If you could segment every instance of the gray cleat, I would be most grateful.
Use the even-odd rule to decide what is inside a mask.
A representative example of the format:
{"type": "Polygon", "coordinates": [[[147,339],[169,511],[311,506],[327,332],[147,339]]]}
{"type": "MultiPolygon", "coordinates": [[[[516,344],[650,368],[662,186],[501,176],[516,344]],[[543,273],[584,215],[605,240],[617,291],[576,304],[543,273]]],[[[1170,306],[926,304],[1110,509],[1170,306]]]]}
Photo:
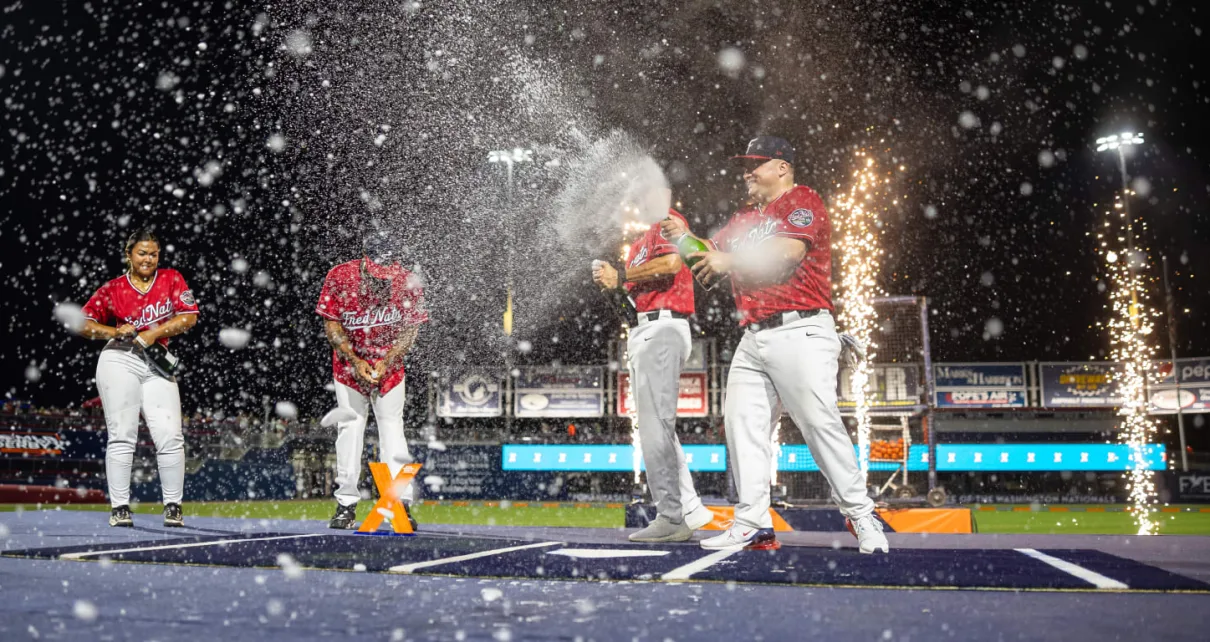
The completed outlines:
{"type": "Polygon", "coordinates": [[[685,523],[673,523],[662,515],[657,517],[649,526],[629,535],[629,540],[633,542],[655,543],[674,542],[683,542],[691,539],[693,532],[685,523]]]}

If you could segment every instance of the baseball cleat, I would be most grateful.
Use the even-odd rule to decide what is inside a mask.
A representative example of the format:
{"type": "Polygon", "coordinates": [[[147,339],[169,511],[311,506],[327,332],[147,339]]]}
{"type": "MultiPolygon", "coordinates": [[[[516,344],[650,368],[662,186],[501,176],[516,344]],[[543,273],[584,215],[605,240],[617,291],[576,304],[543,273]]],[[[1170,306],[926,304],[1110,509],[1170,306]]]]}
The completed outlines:
{"type": "Polygon", "coordinates": [[[871,554],[877,551],[884,553],[889,553],[889,543],[884,533],[882,524],[873,512],[855,520],[846,518],[846,525],[851,533],[858,539],[860,552],[864,554],[871,554]]]}
{"type": "Polygon", "coordinates": [[[633,542],[653,543],[680,542],[688,541],[692,537],[693,531],[686,523],[674,523],[662,515],[658,515],[648,526],[629,535],[628,539],[633,542]]]}
{"type": "Polygon", "coordinates": [[[164,509],[163,514],[164,522],[164,526],[169,527],[182,527],[184,526],[182,505],[178,503],[166,503],[164,509]]]}
{"type": "Polygon", "coordinates": [[[112,508],[108,524],[112,527],[133,527],[132,514],[129,505],[120,505],[112,508]]]}
{"type": "Polygon", "coordinates": [[[685,514],[684,519],[685,524],[692,530],[698,530],[710,524],[714,518],[714,514],[710,509],[700,504],[698,508],[685,514]]]}
{"type": "Polygon", "coordinates": [[[703,549],[718,550],[737,550],[741,549],[758,550],[775,550],[780,548],[780,543],[772,529],[760,529],[746,526],[735,525],[720,535],[702,540],[700,544],[703,549]]]}
{"type": "Polygon", "coordinates": [[[333,529],[350,530],[356,528],[356,504],[349,506],[343,506],[338,503],[335,514],[331,519],[329,523],[329,528],[333,529]]]}

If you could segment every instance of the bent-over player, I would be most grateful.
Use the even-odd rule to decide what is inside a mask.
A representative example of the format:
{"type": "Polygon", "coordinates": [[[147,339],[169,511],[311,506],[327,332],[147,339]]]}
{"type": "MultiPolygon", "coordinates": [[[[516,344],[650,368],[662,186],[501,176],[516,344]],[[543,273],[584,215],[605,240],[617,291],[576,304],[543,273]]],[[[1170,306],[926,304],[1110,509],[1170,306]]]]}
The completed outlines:
{"type": "MultiPolygon", "coordinates": [[[[794,184],[794,151],[787,141],[774,137],[759,137],[750,141],[746,154],[733,158],[743,164],[743,176],[752,205],[741,208],[709,242],[714,250],[689,255],[699,259],[693,267],[694,276],[708,284],[729,274],[744,333],[729,368],[725,409],[726,432],[739,497],[731,530],[700,543],[706,549],[741,547],[777,548],[769,511],[773,426],[784,408],[799,428],[814,458],[831,487],[833,499],[852,524],[862,553],[888,552],[888,543],[865,488],[852,442],[837,407],[837,372],[841,345],[832,316],[830,222],[820,196],[810,188],[794,184]]],[[[666,237],[676,239],[687,230],[681,221],[674,219],[662,223],[666,237]]]]}
{"type": "MultiPolygon", "coordinates": [[[[695,312],[692,277],[677,253],[676,247],[661,235],[661,227],[657,222],[630,246],[629,263],[620,270],[605,262],[594,262],[593,281],[604,289],[625,288],[634,301],[638,316],[637,325],[629,330],[628,359],[642,455],[646,466],[647,480],[658,515],[650,525],[630,535],[629,540],[639,542],[664,542],[685,541],[691,538],[693,531],[711,522],[712,514],[697,495],[675,430],[681,370],[691,351],[690,327],[687,318],[695,312]]],[[[669,216],[685,223],[682,214],[670,209],[669,216]]]]}
{"type": "MultiPolygon", "coordinates": [[[[410,459],[404,431],[405,375],[404,358],[416,340],[420,324],[427,321],[422,289],[415,276],[400,265],[396,247],[389,235],[373,233],[364,240],[364,257],[335,266],[326,276],[316,310],[325,320],[325,332],[333,350],[333,376],[338,406],[354,418],[338,422],[336,492],[337,507],[329,526],[336,529],[355,529],[365,429],[371,407],[378,427],[381,461],[387,464],[393,479],[410,459]]],[[[400,497],[406,510],[415,497],[414,487],[410,484],[400,497]]]]}
{"type": "Polygon", "coordinates": [[[150,355],[167,347],[169,338],[183,334],[196,324],[199,310],[193,295],[179,271],[159,267],[161,245],[155,235],[144,229],[129,235],[122,255],[128,271],[101,286],[82,309],[86,319],[80,334],[87,338],[108,340],[97,361],[96,380],[107,427],[106,478],[111,506],[110,526],[133,527],[133,519],[129,504],[131,476],[141,410],[154,443],[164,505],[163,524],[169,527],[183,527],[182,501],[185,472],[185,456],[179,388],[175,376],[158,365],[150,355]]]}

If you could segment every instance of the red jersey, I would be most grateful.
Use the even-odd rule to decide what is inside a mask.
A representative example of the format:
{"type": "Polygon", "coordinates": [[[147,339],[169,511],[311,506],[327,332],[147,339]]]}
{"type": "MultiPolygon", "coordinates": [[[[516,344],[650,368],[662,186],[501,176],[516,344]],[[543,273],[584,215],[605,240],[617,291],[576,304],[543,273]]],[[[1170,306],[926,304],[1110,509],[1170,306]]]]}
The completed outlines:
{"type": "MultiPolygon", "coordinates": [[[[132,283],[128,273],[107,282],[98,289],[83,308],[84,315],[95,322],[115,327],[127,324],[133,325],[139,332],[156,327],[179,314],[198,314],[198,307],[194,296],[180,273],[174,269],[160,268],[153,277],[151,286],[146,293],[140,292],[132,283]]],[[[167,346],[168,338],[161,338],[158,343],[167,346]]]]}
{"type": "MultiPolygon", "coordinates": [[[[695,307],[692,272],[683,265],[681,269],[676,275],[639,283],[626,283],[625,287],[635,302],[637,311],[642,312],[665,309],[688,315],[693,315],[695,307]]],[[[673,243],[662,236],[659,223],[653,225],[629,247],[630,260],[626,269],[633,269],[655,258],[676,253],[678,248],[673,243]]],[[[669,216],[678,218],[687,225],[687,221],[680,213],[670,209],[669,216]]]]}
{"type": "MultiPolygon", "coordinates": [[[[326,319],[340,322],[358,356],[373,365],[381,361],[395,343],[404,328],[417,325],[428,320],[423,304],[423,292],[416,278],[407,270],[396,264],[381,266],[365,260],[370,275],[378,279],[391,279],[390,291],[382,301],[370,291],[369,284],[362,282],[361,260],[354,260],[336,266],[330,270],[325,279],[316,309],[317,313],[326,319]]],[[[335,380],[350,387],[361,388],[354,376],[354,367],[333,349],[333,375],[335,380]]],[[[378,390],[384,395],[405,379],[403,361],[398,360],[393,369],[386,372],[378,390]]]]}
{"type": "Polygon", "coordinates": [[[832,312],[831,275],[830,221],[820,196],[809,187],[796,185],[763,208],[754,204],[739,210],[727,225],[710,240],[714,245],[725,252],[734,252],[753,247],[771,237],[780,236],[802,240],[807,244],[806,254],[791,276],[780,284],[764,285],[747,283],[733,274],[732,285],[736,306],[742,315],[741,326],[763,320],[777,313],[796,310],[826,309],[832,312]]]}

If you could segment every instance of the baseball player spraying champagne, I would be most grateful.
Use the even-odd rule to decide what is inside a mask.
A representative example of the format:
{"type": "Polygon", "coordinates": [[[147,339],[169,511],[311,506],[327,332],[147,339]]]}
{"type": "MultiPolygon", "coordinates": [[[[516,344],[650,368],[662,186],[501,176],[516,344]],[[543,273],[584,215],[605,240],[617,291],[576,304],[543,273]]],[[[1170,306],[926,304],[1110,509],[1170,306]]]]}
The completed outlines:
{"type": "MultiPolygon", "coordinates": [[[[645,463],[648,484],[658,515],[650,525],[628,536],[632,542],[664,542],[685,541],[691,538],[693,531],[711,522],[712,515],[696,493],[681,446],[675,432],[681,370],[691,351],[690,327],[687,318],[695,312],[692,276],[678,255],[676,247],[661,235],[661,226],[656,222],[630,246],[629,263],[620,270],[603,261],[593,262],[593,281],[605,290],[624,289],[634,302],[638,320],[628,335],[628,359],[642,455],[645,463]]],[[[669,216],[685,224],[684,216],[669,208],[669,216]]]]}
{"type": "MultiPolygon", "coordinates": [[[[733,159],[743,164],[743,176],[751,203],[735,213],[726,226],[710,239],[708,251],[688,254],[695,277],[708,284],[730,275],[735,302],[745,331],[729,367],[724,414],[728,447],[732,453],[738,496],[733,526],[723,534],[701,541],[702,548],[778,548],[769,513],[773,427],[784,408],[801,431],[814,458],[832,488],[832,497],[852,524],[862,553],[888,552],[888,543],[866,491],[851,439],[841,419],[837,403],[837,374],[841,345],[832,315],[830,221],[819,195],[810,188],[794,184],[794,151],[787,141],[774,137],[758,137],[750,142],[746,153],[733,159]]],[[[683,221],[673,218],[662,223],[666,237],[680,240],[688,231],[683,221]]]]}
{"type": "MultiPolygon", "coordinates": [[[[330,270],[323,285],[316,311],[325,321],[325,332],[333,349],[333,375],[339,414],[337,441],[336,511],[328,526],[338,529],[355,529],[365,429],[371,407],[378,427],[381,461],[387,464],[393,479],[410,459],[403,424],[405,385],[404,357],[417,339],[420,324],[427,321],[422,289],[414,275],[400,265],[397,246],[388,235],[379,231],[365,238],[363,258],[338,265],[330,270]]],[[[410,484],[400,496],[406,510],[415,497],[414,487],[410,484]]],[[[417,525],[408,514],[414,529],[417,525]]]]}
{"type": "Polygon", "coordinates": [[[167,349],[169,338],[188,332],[197,322],[198,306],[182,275],[174,269],[159,268],[160,242],[149,230],[138,230],[128,238],[122,255],[128,272],[102,285],[83,307],[85,323],[81,330],[82,337],[107,340],[99,358],[95,377],[107,427],[106,477],[111,505],[110,526],[133,527],[130,505],[130,483],[141,410],[154,442],[164,505],[163,524],[170,527],[183,527],[182,501],[185,471],[185,458],[179,390],[173,373],[178,363],[167,349]]]}

